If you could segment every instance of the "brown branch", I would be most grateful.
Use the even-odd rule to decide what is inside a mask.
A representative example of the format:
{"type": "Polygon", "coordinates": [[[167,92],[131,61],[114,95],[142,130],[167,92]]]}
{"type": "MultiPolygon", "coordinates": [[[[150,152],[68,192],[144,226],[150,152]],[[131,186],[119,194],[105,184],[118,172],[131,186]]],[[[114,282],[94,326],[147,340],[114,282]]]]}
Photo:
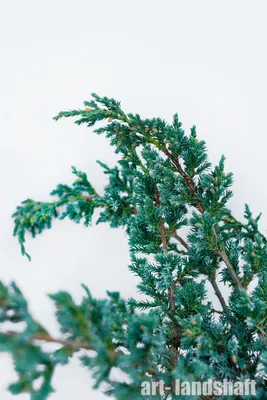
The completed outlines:
{"type": "MultiPolygon", "coordinates": [[[[159,223],[159,228],[161,236],[163,253],[166,258],[167,255],[167,238],[166,229],[162,220],[162,218],[159,223]]],[[[174,289],[174,288],[173,289],[173,283],[172,285],[169,289],[169,297],[170,307],[170,311],[173,312],[175,311],[174,289]]],[[[160,194],[158,190],[156,190],[156,205],[159,206],[160,204],[160,194]]]]}
{"type": "Polygon", "coordinates": [[[166,147],[165,148],[164,146],[163,151],[167,157],[171,160],[176,167],[181,176],[183,177],[186,184],[194,197],[195,205],[202,214],[205,212],[204,208],[201,202],[196,198],[197,192],[197,190],[193,181],[186,173],[183,169],[179,161],[179,159],[174,157],[166,147]]]}
{"type": "Polygon", "coordinates": [[[227,313],[227,306],[223,296],[217,284],[215,276],[214,277],[210,277],[209,280],[219,301],[221,305],[224,312],[227,313]]]}
{"type": "Polygon", "coordinates": [[[221,257],[226,265],[229,272],[238,289],[238,290],[242,290],[242,289],[246,290],[242,287],[242,284],[233,267],[225,251],[226,250],[221,250],[223,251],[219,251],[218,253],[221,257]]]}
{"type": "MultiPolygon", "coordinates": [[[[42,333],[40,334],[35,334],[31,337],[31,341],[44,341],[50,343],[56,343],[66,347],[68,347],[74,350],[75,351],[77,351],[81,349],[91,350],[95,350],[93,346],[87,342],[81,342],[77,340],[63,339],[55,338],[51,336],[47,333],[42,333]]],[[[7,337],[11,338],[15,338],[19,336],[19,332],[9,331],[7,332],[3,332],[7,337]]]]}
{"type": "MultiPolygon", "coordinates": [[[[175,362],[177,358],[179,353],[178,346],[179,339],[179,335],[175,326],[172,327],[171,338],[171,347],[170,345],[171,351],[170,364],[172,369],[176,368],[175,367],[175,362]]],[[[166,229],[164,225],[164,223],[161,218],[159,224],[159,228],[161,236],[163,253],[166,258],[167,255],[167,238],[166,229]]],[[[173,281],[172,283],[168,289],[169,307],[170,312],[173,314],[175,313],[175,296],[174,294],[175,284],[173,281]]],[[[158,190],[156,190],[156,205],[159,206],[160,204],[160,194],[158,190]]]]}
{"type": "Polygon", "coordinates": [[[180,237],[176,232],[175,230],[174,233],[173,232],[172,237],[176,239],[184,248],[188,250],[189,246],[188,245],[183,238],[180,237]]]}
{"type": "MultiPolygon", "coordinates": [[[[162,150],[165,154],[172,162],[176,167],[178,171],[183,178],[192,195],[195,200],[195,205],[196,207],[200,212],[202,215],[205,211],[205,209],[200,200],[197,199],[197,190],[193,181],[186,173],[182,167],[179,161],[179,159],[174,157],[169,150],[165,147],[163,147],[162,150]]],[[[236,286],[237,286],[238,290],[242,290],[243,289],[242,284],[231,263],[225,251],[225,250],[219,252],[218,253],[222,258],[236,286]]],[[[217,236],[215,231],[214,236],[217,242],[217,236]]]]}
{"type": "Polygon", "coordinates": [[[212,309],[212,312],[215,313],[223,315],[223,312],[215,309],[212,309]]]}
{"type": "Polygon", "coordinates": [[[167,256],[167,239],[166,230],[164,226],[164,224],[162,220],[160,220],[159,227],[160,232],[161,236],[162,243],[162,247],[164,255],[167,256]]]}
{"type": "Polygon", "coordinates": [[[96,198],[99,198],[101,196],[94,194],[96,195],[84,196],[84,198],[86,201],[90,201],[96,198]]]}

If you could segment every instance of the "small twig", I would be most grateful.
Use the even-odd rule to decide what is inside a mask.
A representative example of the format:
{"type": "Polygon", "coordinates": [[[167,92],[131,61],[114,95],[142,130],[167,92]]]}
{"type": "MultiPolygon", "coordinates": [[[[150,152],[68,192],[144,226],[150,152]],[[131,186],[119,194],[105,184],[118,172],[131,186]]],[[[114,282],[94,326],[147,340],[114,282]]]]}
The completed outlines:
{"type": "Polygon", "coordinates": [[[209,280],[212,286],[219,301],[221,305],[224,312],[227,313],[228,310],[227,307],[226,303],[222,294],[217,284],[215,276],[214,277],[210,277],[209,280]]]}
{"type": "Polygon", "coordinates": [[[212,312],[215,313],[223,315],[224,313],[222,311],[214,309],[212,309],[212,312]]]}
{"type": "Polygon", "coordinates": [[[94,194],[96,195],[84,196],[84,198],[87,202],[88,201],[92,200],[96,198],[99,198],[101,196],[94,194]]]}
{"type": "Polygon", "coordinates": [[[176,239],[184,248],[188,250],[189,246],[188,245],[183,238],[181,238],[175,231],[172,235],[172,237],[176,239]]]}

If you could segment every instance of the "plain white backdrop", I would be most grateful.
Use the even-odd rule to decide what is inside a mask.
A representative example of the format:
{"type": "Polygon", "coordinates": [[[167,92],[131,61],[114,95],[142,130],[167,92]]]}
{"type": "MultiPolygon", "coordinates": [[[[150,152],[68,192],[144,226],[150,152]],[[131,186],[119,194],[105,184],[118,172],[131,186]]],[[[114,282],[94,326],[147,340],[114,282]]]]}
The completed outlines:
{"type": "MultiPolygon", "coordinates": [[[[127,269],[129,261],[126,236],[122,230],[112,230],[106,225],[87,228],[67,221],[54,223],[53,229],[28,242],[27,247],[32,257],[31,263],[21,256],[18,243],[12,236],[13,225],[11,215],[18,204],[27,197],[43,201],[48,200],[50,191],[59,183],[72,183],[71,164],[85,171],[100,193],[106,181],[95,160],[99,159],[112,166],[117,159],[105,138],[94,135],[89,128],[75,126],[70,119],[55,123],[51,118],[60,110],[82,107],[82,101],[88,99],[91,92],[114,97],[121,101],[125,111],[139,113],[143,116],[160,116],[169,120],[177,110],[186,130],[195,123],[200,137],[206,140],[211,160],[216,163],[223,152],[227,157],[227,169],[235,173],[235,196],[230,205],[239,218],[243,213],[244,203],[248,202],[255,213],[263,211],[262,232],[267,233],[266,186],[267,105],[266,1],[165,0],[105,1],[29,0],[8,2],[3,0],[1,4],[0,27],[1,33],[0,101],[1,163],[0,251],[1,278],[6,283],[14,279],[26,295],[33,313],[54,335],[58,335],[52,304],[45,294],[62,289],[69,290],[78,301],[82,295],[81,282],[87,283],[95,296],[105,296],[105,290],[120,290],[124,297],[136,296],[136,280],[127,269]]],[[[55,391],[50,400],[94,399],[99,400],[107,398],[100,393],[92,391],[89,373],[74,360],[69,366],[58,368],[54,380],[55,391]]],[[[10,357],[0,354],[0,399],[7,400],[13,398],[6,390],[7,384],[15,378],[10,357]]],[[[26,394],[19,397],[23,400],[30,398],[26,394]]]]}

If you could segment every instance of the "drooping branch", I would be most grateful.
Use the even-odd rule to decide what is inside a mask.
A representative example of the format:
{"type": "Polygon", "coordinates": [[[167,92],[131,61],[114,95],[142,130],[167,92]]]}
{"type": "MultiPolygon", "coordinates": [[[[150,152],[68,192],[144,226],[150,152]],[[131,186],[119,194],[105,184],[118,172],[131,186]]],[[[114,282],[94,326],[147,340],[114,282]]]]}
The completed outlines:
{"type": "MultiPolygon", "coordinates": [[[[95,349],[92,345],[87,342],[84,342],[76,340],[65,339],[55,338],[51,336],[47,333],[43,333],[41,334],[34,334],[31,338],[31,342],[38,341],[43,341],[48,343],[52,343],[59,344],[65,347],[67,347],[75,351],[77,351],[81,349],[91,350],[95,350],[95,349]]],[[[18,337],[18,333],[13,331],[4,332],[4,334],[11,339],[14,338],[18,337]]]]}

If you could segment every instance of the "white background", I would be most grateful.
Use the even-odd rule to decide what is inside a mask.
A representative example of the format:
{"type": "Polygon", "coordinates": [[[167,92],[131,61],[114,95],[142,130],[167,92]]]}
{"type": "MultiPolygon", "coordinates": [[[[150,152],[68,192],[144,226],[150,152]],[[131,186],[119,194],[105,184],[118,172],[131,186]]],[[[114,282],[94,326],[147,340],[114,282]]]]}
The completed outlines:
{"type": "MultiPolygon", "coordinates": [[[[121,1],[16,0],[11,2],[2,0],[0,13],[1,47],[0,99],[1,165],[0,252],[1,279],[7,282],[14,280],[20,285],[29,301],[32,312],[54,335],[58,334],[51,302],[45,294],[67,288],[78,301],[82,296],[81,282],[87,283],[95,296],[105,296],[105,290],[120,290],[124,297],[135,296],[135,280],[127,269],[129,261],[126,236],[122,230],[112,230],[106,225],[87,228],[67,221],[55,223],[53,229],[28,242],[27,247],[32,257],[31,263],[21,256],[18,243],[12,236],[13,223],[10,216],[19,202],[28,197],[44,201],[49,200],[49,192],[59,183],[72,183],[71,164],[85,171],[100,193],[106,181],[94,160],[99,159],[113,166],[116,159],[105,138],[94,135],[88,128],[75,126],[70,119],[55,123],[51,118],[60,110],[82,107],[82,101],[88,99],[91,92],[120,99],[125,110],[150,117],[157,115],[169,120],[177,110],[186,129],[196,123],[199,136],[207,141],[211,160],[216,163],[223,152],[227,157],[227,169],[235,173],[235,197],[230,203],[237,216],[242,216],[245,201],[249,203],[256,214],[263,210],[262,231],[267,231],[266,146],[267,113],[266,2],[262,1],[229,0],[121,1]]],[[[91,391],[89,373],[74,361],[69,366],[58,368],[54,380],[55,391],[50,400],[89,399],[99,400],[105,398],[101,393],[91,391]]],[[[5,390],[8,383],[15,378],[10,357],[0,354],[0,399],[7,400],[13,398],[5,390]]],[[[28,395],[21,395],[21,399],[28,399],[28,395]]]]}

